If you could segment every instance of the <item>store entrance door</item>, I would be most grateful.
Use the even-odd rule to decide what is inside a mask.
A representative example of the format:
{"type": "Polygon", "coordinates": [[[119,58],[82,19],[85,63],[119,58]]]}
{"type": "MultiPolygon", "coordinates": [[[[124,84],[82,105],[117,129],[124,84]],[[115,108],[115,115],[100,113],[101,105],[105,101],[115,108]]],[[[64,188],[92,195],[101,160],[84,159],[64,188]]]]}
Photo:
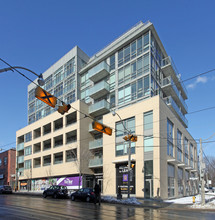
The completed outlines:
{"type": "Polygon", "coordinates": [[[145,182],[145,198],[151,198],[152,196],[152,191],[153,183],[152,179],[146,179],[145,182]]]}

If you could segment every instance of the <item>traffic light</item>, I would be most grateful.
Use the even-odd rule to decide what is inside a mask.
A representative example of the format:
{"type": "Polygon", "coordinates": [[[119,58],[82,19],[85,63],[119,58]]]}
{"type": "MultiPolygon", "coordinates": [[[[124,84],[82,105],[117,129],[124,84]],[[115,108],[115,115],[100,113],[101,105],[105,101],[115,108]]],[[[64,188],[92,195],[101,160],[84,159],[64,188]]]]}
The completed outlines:
{"type": "Polygon", "coordinates": [[[50,106],[54,108],[56,104],[57,100],[57,98],[52,95],[45,90],[38,86],[35,91],[35,97],[42,101],[50,106]]]}
{"type": "Polygon", "coordinates": [[[126,141],[138,142],[137,141],[137,136],[135,135],[128,135],[122,138],[126,141]]]}
{"type": "Polygon", "coordinates": [[[112,129],[111,128],[104,125],[98,122],[94,121],[93,120],[92,125],[93,129],[106,134],[110,136],[112,135],[112,129]]]}
{"type": "Polygon", "coordinates": [[[134,168],[135,166],[135,164],[133,163],[131,163],[131,168],[134,168]]]}
{"type": "Polygon", "coordinates": [[[62,103],[63,105],[58,107],[58,112],[63,115],[64,113],[68,112],[68,111],[71,107],[71,105],[70,104],[66,105],[63,101],[62,103]]]}

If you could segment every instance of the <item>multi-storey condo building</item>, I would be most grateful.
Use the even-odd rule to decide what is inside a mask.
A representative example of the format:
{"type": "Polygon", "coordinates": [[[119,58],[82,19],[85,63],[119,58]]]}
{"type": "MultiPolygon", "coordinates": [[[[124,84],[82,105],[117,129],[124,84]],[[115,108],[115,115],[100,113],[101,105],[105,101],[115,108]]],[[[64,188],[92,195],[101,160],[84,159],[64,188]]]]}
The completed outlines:
{"type": "Polygon", "coordinates": [[[92,187],[96,180],[100,184],[104,195],[116,195],[120,186],[122,194],[127,194],[128,188],[128,143],[122,138],[129,133],[137,135],[137,142],[131,142],[131,161],[133,165],[131,172],[130,190],[132,196],[143,197],[173,198],[197,193],[197,144],[187,130],[188,124],[186,117],[188,110],[186,102],[187,93],[173,62],[167,54],[155,29],[151,22],[139,23],[93,56],[89,58],[78,46],[73,49],[42,74],[45,80],[44,89],[66,103],[70,103],[72,107],[67,114],[61,115],[53,109],[35,98],[35,84],[31,83],[28,87],[28,119],[29,125],[17,132],[17,153],[19,176],[19,185],[22,190],[26,184],[33,190],[42,190],[52,184],[66,185],[70,189],[76,189],[80,187],[92,187]],[[113,132],[111,137],[92,129],[92,120],[98,121],[112,128],[113,132]]]}

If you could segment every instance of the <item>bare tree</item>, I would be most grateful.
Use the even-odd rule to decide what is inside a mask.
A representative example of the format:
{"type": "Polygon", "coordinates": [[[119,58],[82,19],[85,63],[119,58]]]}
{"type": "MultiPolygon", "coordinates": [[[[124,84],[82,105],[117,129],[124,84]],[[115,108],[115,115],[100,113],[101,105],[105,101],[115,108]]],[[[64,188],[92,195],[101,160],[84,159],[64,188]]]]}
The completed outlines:
{"type": "Polygon", "coordinates": [[[206,156],[205,155],[204,160],[206,166],[205,171],[206,178],[207,178],[211,180],[212,180],[212,186],[215,186],[215,157],[213,156],[206,156]]]}
{"type": "Polygon", "coordinates": [[[84,172],[85,174],[87,170],[86,171],[86,166],[88,167],[89,162],[90,152],[88,148],[81,149],[76,147],[77,148],[71,148],[73,149],[69,150],[70,155],[67,156],[71,156],[71,159],[75,164],[77,168],[79,175],[79,190],[80,188],[81,182],[81,178],[84,172]],[[79,149],[80,150],[80,154],[78,158],[78,154],[77,150],[79,149]]]}

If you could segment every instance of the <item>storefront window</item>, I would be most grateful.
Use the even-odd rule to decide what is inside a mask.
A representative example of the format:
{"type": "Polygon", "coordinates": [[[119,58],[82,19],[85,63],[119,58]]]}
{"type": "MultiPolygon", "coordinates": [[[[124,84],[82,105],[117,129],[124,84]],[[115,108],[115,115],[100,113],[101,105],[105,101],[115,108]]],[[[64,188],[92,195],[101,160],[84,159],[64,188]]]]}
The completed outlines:
{"type": "Polygon", "coordinates": [[[175,169],[173,165],[168,164],[168,197],[174,197],[175,193],[175,186],[174,182],[175,178],[175,169]]]}
{"type": "Polygon", "coordinates": [[[183,184],[183,169],[178,168],[178,196],[183,196],[183,189],[184,191],[183,184]]]}

